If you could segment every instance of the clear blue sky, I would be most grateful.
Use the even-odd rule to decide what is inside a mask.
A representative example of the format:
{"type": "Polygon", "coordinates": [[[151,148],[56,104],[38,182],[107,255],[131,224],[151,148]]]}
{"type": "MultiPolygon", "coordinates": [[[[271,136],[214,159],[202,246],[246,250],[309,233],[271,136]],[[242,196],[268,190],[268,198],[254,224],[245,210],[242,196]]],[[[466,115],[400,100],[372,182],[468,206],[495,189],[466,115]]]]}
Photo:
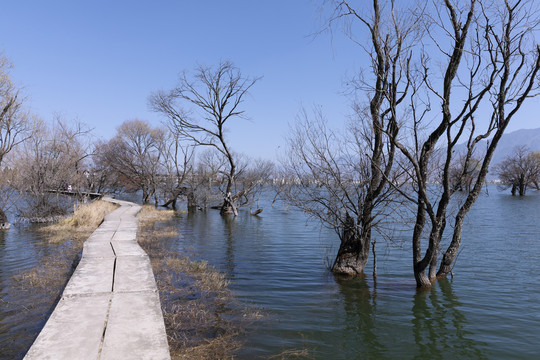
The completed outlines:
{"type": "MultiPolygon", "coordinates": [[[[106,139],[113,136],[117,127],[125,120],[139,118],[157,125],[164,118],[148,109],[147,98],[152,91],[173,88],[180,71],[193,69],[197,64],[214,65],[224,58],[233,61],[246,76],[264,76],[255,86],[244,106],[251,121],[238,120],[231,124],[230,139],[233,149],[255,156],[273,159],[279,146],[283,147],[288,128],[302,105],[320,104],[333,121],[341,123],[349,112],[347,100],[340,94],[343,80],[363,65],[361,51],[341,34],[310,36],[320,28],[319,2],[310,0],[209,0],[183,1],[179,0],[131,1],[22,0],[3,2],[0,26],[0,48],[15,66],[12,75],[17,84],[23,86],[33,112],[48,121],[58,112],[67,120],[76,118],[95,129],[95,135],[106,139]]],[[[515,120],[509,130],[539,127],[538,112],[539,102],[535,100],[515,120]]]]}

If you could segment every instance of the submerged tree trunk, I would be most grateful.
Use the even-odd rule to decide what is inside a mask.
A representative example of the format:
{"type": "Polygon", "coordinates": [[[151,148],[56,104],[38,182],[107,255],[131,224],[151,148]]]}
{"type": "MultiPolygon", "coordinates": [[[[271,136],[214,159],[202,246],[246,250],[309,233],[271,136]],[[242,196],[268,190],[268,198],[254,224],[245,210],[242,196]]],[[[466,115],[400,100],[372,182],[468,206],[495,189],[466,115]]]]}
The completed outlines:
{"type": "Polygon", "coordinates": [[[519,180],[519,194],[520,196],[524,196],[526,192],[526,186],[525,175],[523,174],[521,174],[519,180]]]}
{"type": "Polygon", "coordinates": [[[450,244],[445,252],[441,261],[437,275],[438,278],[446,277],[452,270],[453,263],[457,256],[460,247],[462,236],[463,225],[465,217],[476,201],[483,187],[490,163],[494,152],[498,143],[504,132],[504,126],[497,130],[488,149],[480,170],[476,179],[475,184],[472,190],[468,195],[465,201],[456,214],[452,238],[450,244]]]}
{"type": "Polygon", "coordinates": [[[238,214],[237,209],[235,205],[230,192],[224,197],[224,201],[221,207],[220,212],[221,215],[230,214],[237,216],[238,214]]]}
{"type": "Polygon", "coordinates": [[[0,229],[8,229],[10,226],[8,219],[3,209],[0,209],[0,229]]]}
{"type": "Polygon", "coordinates": [[[415,226],[413,233],[413,271],[416,282],[417,288],[431,288],[433,275],[432,270],[436,261],[435,249],[437,248],[439,238],[437,236],[438,232],[437,229],[432,229],[429,238],[429,243],[424,255],[422,257],[422,252],[421,241],[424,230],[426,220],[425,203],[419,195],[418,202],[418,206],[415,226]],[[425,274],[429,266],[429,274],[425,274]]]}
{"type": "Polygon", "coordinates": [[[427,289],[431,287],[432,283],[428,276],[426,275],[425,270],[418,270],[415,268],[414,274],[416,282],[417,288],[422,289],[427,289]]]}
{"type": "Polygon", "coordinates": [[[197,209],[197,199],[193,190],[194,189],[189,189],[187,192],[187,203],[188,211],[191,212],[197,209]]]}
{"type": "Polygon", "coordinates": [[[373,264],[373,278],[375,279],[377,276],[377,264],[376,247],[376,240],[373,240],[372,243],[373,264]]]}
{"type": "Polygon", "coordinates": [[[332,273],[339,275],[355,276],[360,274],[363,271],[368,259],[369,253],[370,237],[366,233],[362,233],[352,217],[348,214],[346,214],[346,218],[341,239],[341,243],[334,263],[332,269],[332,273]]]}
{"type": "Polygon", "coordinates": [[[145,186],[142,190],[142,201],[143,205],[148,204],[150,200],[150,193],[149,191],[145,186]]]}

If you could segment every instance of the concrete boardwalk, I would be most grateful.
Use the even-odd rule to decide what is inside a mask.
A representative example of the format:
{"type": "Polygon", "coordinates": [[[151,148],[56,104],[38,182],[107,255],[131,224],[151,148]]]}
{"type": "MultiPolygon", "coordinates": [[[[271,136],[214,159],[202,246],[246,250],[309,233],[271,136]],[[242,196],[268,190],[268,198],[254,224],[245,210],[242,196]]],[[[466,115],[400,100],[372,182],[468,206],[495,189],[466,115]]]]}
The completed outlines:
{"type": "Polygon", "coordinates": [[[69,281],[58,304],[43,329],[26,355],[25,359],[170,359],[169,351],[157,288],[148,256],[138,244],[136,238],[138,223],[136,216],[141,207],[132,203],[108,199],[122,206],[105,217],[105,221],[85,242],[81,260],[73,275],[69,281]]]}

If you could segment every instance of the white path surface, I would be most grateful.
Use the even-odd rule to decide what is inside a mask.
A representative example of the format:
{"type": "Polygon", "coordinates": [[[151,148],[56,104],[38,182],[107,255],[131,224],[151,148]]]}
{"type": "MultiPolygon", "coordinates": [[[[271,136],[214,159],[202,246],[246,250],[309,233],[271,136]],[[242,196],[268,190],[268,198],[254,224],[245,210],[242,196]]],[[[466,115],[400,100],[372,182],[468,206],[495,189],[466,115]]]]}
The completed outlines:
{"type": "Polygon", "coordinates": [[[107,215],[104,222],[85,242],[81,260],[65,289],[61,299],[43,329],[26,355],[24,359],[98,359],[102,360],[115,359],[170,359],[169,351],[159,297],[149,258],[142,248],[138,245],[136,238],[138,223],[136,216],[140,209],[139,205],[119,200],[105,199],[122,205],[118,209],[107,215]]]}

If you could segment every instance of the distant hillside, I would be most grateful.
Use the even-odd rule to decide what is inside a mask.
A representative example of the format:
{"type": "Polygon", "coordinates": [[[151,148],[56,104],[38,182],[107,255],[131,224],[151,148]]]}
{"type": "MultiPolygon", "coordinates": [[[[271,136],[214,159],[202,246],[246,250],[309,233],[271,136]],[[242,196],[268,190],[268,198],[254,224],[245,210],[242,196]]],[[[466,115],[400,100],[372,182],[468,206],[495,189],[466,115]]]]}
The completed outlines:
{"type": "MultiPolygon", "coordinates": [[[[501,139],[497,147],[491,162],[491,168],[506,158],[505,157],[512,154],[516,146],[524,145],[533,151],[540,151],[540,128],[535,129],[523,129],[504,134],[501,139]]],[[[477,146],[477,154],[486,149],[486,141],[482,141],[477,146]]],[[[465,152],[465,144],[461,144],[455,147],[457,152],[465,152]]]]}
{"type": "MultiPolygon", "coordinates": [[[[503,135],[494,154],[491,164],[494,165],[502,161],[507,156],[512,154],[516,146],[524,145],[533,151],[540,151],[540,127],[535,129],[523,129],[508,133],[503,135]]],[[[478,148],[485,148],[485,142],[478,148]]]]}

